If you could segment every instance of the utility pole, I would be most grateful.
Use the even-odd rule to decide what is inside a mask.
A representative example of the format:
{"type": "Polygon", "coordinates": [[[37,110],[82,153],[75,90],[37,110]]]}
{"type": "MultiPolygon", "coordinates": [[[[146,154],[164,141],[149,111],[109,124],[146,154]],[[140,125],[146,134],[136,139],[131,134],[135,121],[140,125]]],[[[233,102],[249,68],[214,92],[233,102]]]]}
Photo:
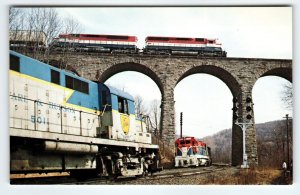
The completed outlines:
{"type": "Polygon", "coordinates": [[[287,149],[287,166],[290,166],[290,162],[289,151],[289,144],[290,146],[289,141],[289,129],[288,131],[289,127],[289,121],[288,120],[292,118],[288,116],[288,114],[285,115],[287,116],[283,117],[286,118],[286,130],[287,140],[286,138],[287,145],[286,143],[287,147],[286,145],[287,149]]]}
{"type": "Polygon", "coordinates": [[[253,123],[249,122],[250,123],[245,122],[241,122],[241,123],[238,122],[236,123],[235,124],[241,127],[243,134],[243,165],[242,163],[241,168],[249,168],[247,156],[246,151],[246,138],[245,140],[246,135],[246,131],[248,127],[253,125],[253,123]]]}
{"type": "Polygon", "coordinates": [[[183,112],[180,112],[180,138],[182,138],[182,133],[183,119],[183,112]]]}

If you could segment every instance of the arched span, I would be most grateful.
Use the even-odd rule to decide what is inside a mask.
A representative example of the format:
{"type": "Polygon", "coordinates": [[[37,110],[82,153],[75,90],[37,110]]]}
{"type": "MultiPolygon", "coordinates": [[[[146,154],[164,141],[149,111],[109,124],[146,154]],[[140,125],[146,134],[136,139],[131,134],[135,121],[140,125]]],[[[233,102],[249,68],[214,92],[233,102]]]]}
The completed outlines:
{"type": "Polygon", "coordinates": [[[130,62],[126,62],[128,63],[122,63],[114,65],[107,69],[100,75],[98,80],[103,83],[112,76],[118,73],[126,71],[135,71],[144,74],[149,77],[155,82],[159,89],[163,98],[163,85],[160,79],[156,74],[156,73],[146,66],[145,66],[141,64],[130,62]]]}
{"type": "Polygon", "coordinates": [[[176,84],[177,85],[181,80],[190,75],[200,73],[204,73],[215,76],[216,77],[223,81],[229,88],[234,98],[241,95],[241,87],[237,80],[227,71],[219,67],[208,65],[204,65],[206,66],[200,66],[194,67],[190,69],[183,74],[181,76],[178,80],[176,84]]]}
{"type": "Polygon", "coordinates": [[[262,74],[260,77],[269,76],[278,76],[286,79],[292,83],[292,68],[275,68],[270,70],[269,70],[262,74]]]}

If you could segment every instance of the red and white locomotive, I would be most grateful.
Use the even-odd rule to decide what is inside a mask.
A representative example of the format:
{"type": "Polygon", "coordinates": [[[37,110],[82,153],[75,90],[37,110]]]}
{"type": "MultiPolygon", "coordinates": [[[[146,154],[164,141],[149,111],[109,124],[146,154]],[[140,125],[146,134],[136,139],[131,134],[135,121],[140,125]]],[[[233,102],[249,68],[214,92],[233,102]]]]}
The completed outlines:
{"type": "Polygon", "coordinates": [[[53,47],[56,49],[66,49],[79,51],[82,50],[86,51],[109,52],[134,53],[138,52],[137,43],[137,36],[117,35],[110,35],[88,34],[60,34],[58,38],[55,38],[51,45],[53,47]]]}
{"type": "Polygon", "coordinates": [[[58,38],[55,38],[50,46],[56,50],[60,50],[83,51],[102,52],[117,53],[133,53],[156,54],[179,55],[189,55],[206,56],[227,57],[227,52],[222,49],[221,44],[216,39],[200,38],[170,37],[150,36],[146,37],[144,44],[145,45],[143,49],[139,49],[137,45],[138,40],[136,36],[120,35],[109,35],[87,34],[60,34],[58,38]]]}
{"type": "Polygon", "coordinates": [[[227,56],[227,52],[221,49],[221,43],[217,42],[217,39],[198,38],[176,37],[162,37],[148,36],[145,40],[145,45],[144,52],[149,53],[158,53],[177,54],[181,54],[185,55],[188,54],[192,55],[209,56],[214,56],[225,57],[227,56]]]}
{"type": "Polygon", "coordinates": [[[193,137],[181,137],[183,138],[178,138],[175,142],[175,167],[179,167],[200,166],[210,166],[212,163],[210,147],[206,146],[208,145],[202,141],[199,141],[193,137]]]}

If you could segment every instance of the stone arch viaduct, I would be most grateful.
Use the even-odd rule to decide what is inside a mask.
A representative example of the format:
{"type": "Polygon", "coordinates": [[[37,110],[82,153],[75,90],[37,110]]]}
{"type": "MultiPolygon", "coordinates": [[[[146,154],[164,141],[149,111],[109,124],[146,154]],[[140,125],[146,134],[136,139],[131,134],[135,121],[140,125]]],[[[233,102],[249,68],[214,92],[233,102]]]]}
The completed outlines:
{"type": "MultiPolygon", "coordinates": [[[[246,98],[251,96],[253,87],[255,83],[260,77],[272,75],[284,78],[292,83],[292,60],[278,59],[233,58],[215,58],[213,57],[207,58],[192,56],[172,56],[142,55],[138,54],[132,55],[112,55],[90,54],[92,55],[73,53],[75,54],[68,54],[67,58],[61,54],[54,54],[50,55],[49,59],[61,60],[66,61],[68,65],[72,65],[83,77],[93,80],[104,82],[109,78],[115,74],[124,71],[136,71],[144,74],[148,76],[156,83],[162,94],[161,111],[161,123],[162,137],[164,142],[172,144],[175,138],[175,129],[174,88],[181,80],[190,75],[197,73],[206,73],[214,76],[222,80],[229,88],[233,97],[238,98],[239,108],[239,115],[244,121],[246,118],[246,98]]],[[[243,158],[242,131],[240,127],[233,122],[232,127],[232,165],[238,165],[242,164],[243,158]]],[[[248,163],[253,166],[258,164],[257,154],[256,131],[255,124],[247,128],[246,135],[246,152],[248,156],[248,163]]],[[[249,122],[254,122],[254,109],[252,113],[253,118],[249,122]]]]}

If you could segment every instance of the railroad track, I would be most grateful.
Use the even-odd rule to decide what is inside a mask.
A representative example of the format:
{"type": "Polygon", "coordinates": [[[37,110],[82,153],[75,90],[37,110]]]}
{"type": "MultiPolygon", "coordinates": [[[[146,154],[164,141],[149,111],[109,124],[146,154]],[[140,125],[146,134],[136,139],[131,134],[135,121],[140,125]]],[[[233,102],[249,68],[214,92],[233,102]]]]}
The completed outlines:
{"type": "Polygon", "coordinates": [[[84,181],[77,181],[76,179],[64,174],[59,176],[34,177],[21,178],[17,178],[11,179],[11,184],[26,185],[26,184],[41,185],[48,184],[46,185],[51,185],[55,184],[60,185],[87,185],[91,184],[96,185],[116,185],[129,183],[134,181],[143,180],[157,180],[167,178],[183,177],[195,175],[207,174],[219,171],[225,170],[227,166],[221,165],[223,166],[217,165],[212,166],[208,167],[184,168],[166,169],[160,172],[156,173],[152,175],[141,177],[119,177],[115,179],[101,178],[91,178],[84,181]]]}

